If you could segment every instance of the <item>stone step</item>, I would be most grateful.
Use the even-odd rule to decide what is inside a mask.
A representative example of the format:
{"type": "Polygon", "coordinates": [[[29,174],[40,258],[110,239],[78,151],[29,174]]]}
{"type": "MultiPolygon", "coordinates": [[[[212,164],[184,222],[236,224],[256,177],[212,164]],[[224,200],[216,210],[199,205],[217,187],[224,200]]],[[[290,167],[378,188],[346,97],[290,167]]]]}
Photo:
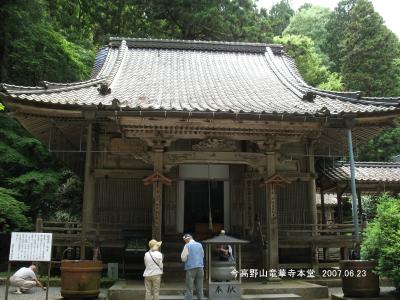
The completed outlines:
{"type": "MultiPolygon", "coordinates": [[[[277,299],[281,300],[286,299],[327,299],[329,296],[327,287],[313,284],[305,281],[289,280],[284,280],[278,283],[271,283],[265,284],[258,282],[251,281],[242,283],[242,299],[264,299],[269,300],[277,299]]],[[[109,294],[109,300],[121,300],[144,299],[145,290],[144,285],[142,280],[135,280],[131,281],[119,281],[116,283],[108,290],[109,294]]],[[[160,299],[184,299],[183,295],[185,288],[183,279],[181,280],[168,281],[163,278],[160,291],[160,299]]],[[[204,295],[208,297],[208,290],[205,286],[204,295]]]]}
{"type": "MultiPolygon", "coordinates": [[[[160,295],[159,298],[161,300],[163,299],[168,300],[166,299],[171,300],[179,300],[184,299],[184,295],[160,295]]],[[[198,299],[198,297],[197,296],[193,296],[192,299],[198,299]]],[[[204,300],[208,300],[208,298],[207,297],[203,297],[204,300]]]]}
{"type": "Polygon", "coordinates": [[[302,299],[301,296],[294,294],[257,294],[255,295],[242,295],[241,299],[261,299],[272,300],[291,299],[302,299]]]}

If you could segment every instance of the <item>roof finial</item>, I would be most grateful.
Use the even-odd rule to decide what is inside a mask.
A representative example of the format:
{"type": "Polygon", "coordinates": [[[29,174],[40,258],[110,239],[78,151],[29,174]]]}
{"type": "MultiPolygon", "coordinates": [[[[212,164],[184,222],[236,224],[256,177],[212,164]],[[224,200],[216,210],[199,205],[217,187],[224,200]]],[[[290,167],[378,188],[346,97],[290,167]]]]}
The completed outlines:
{"type": "Polygon", "coordinates": [[[102,95],[106,95],[111,93],[111,88],[109,88],[107,83],[101,83],[99,88],[98,89],[99,93],[102,95]]]}
{"type": "Polygon", "coordinates": [[[302,98],[304,101],[313,102],[314,98],[316,97],[315,93],[311,91],[307,91],[303,96],[302,98]]]}

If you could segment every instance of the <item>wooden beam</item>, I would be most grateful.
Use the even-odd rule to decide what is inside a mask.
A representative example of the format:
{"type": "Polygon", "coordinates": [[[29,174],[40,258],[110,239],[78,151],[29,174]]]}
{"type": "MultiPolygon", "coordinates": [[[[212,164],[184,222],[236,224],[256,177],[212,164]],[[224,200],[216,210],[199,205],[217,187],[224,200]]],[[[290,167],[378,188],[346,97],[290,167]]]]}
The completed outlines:
{"type": "Polygon", "coordinates": [[[165,166],[172,166],[182,164],[198,163],[209,164],[245,164],[257,169],[259,168],[263,168],[267,165],[266,159],[266,155],[261,153],[235,152],[210,152],[180,151],[168,151],[170,152],[165,152],[163,157],[165,166]]]}
{"type": "MultiPolygon", "coordinates": [[[[148,182],[152,181],[153,185],[153,205],[152,228],[152,238],[153,238],[159,241],[161,240],[162,222],[162,192],[163,186],[162,179],[159,175],[163,170],[163,147],[153,147],[154,165],[154,174],[146,178],[148,182]]],[[[166,181],[170,180],[166,178],[166,181]]]]}

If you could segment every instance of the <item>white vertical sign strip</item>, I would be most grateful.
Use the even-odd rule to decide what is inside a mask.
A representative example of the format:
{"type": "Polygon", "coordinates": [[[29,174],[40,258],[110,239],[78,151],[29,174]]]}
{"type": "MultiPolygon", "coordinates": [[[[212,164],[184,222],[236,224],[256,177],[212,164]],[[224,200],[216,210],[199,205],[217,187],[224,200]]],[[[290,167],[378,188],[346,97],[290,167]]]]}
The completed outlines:
{"type": "Polygon", "coordinates": [[[9,257],[9,261],[51,261],[52,235],[52,233],[41,233],[19,232],[13,232],[11,238],[10,250],[9,257]]]}

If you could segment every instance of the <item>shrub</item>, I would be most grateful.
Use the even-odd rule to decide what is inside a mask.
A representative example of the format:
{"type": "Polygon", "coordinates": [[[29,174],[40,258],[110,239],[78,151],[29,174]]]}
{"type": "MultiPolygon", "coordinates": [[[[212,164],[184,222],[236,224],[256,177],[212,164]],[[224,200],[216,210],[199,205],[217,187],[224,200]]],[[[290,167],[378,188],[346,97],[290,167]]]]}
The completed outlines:
{"type": "Polygon", "coordinates": [[[379,199],[379,203],[377,207],[377,213],[375,219],[367,226],[361,246],[361,255],[362,259],[373,259],[377,260],[378,264],[376,271],[380,275],[393,279],[395,283],[400,283],[400,199],[384,193],[379,199]]]}

